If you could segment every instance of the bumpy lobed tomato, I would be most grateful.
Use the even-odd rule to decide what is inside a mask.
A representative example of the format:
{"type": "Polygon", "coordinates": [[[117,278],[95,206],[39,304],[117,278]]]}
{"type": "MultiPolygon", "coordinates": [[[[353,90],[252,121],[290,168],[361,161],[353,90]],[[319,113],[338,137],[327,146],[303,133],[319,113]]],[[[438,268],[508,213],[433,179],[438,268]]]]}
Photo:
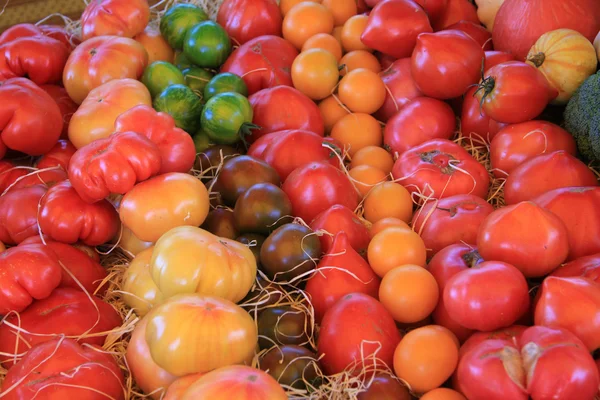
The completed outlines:
{"type": "Polygon", "coordinates": [[[247,0],[226,0],[220,5],[217,17],[217,23],[224,27],[231,39],[239,45],[243,44],[254,38],[265,35],[281,36],[282,15],[277,4],[274,0],[261,0],[257,1],[247,0]]]}
{"type": "Polygon", "coordinates": [[[0,196],[0,241],[6,245],[17,244],[30,237],[38,234],[38,207],[41,199],[45,194],[48,188],[44,185],[36,185],[28,187],[12,190],[10,192],[0,196]]]}
{"type": "Polygon", "coordinates": [[[405,105],[422,94],[417,87],[411,74],[410,67],[411,64],[409,56],[395,61],[388,67],[379,74],[386,87],[386,97],[383,106],[379,109],[375,115],[378,119],[385,122],[389,119],[405,105]]]}
{"type": "Polygon", "coordinates": [[[85,9],[81,17],[82,37],[84,41],[97,36],[105,36],[110,35],[127,37],[131,38],[140,33],[144,30],[148,23],[150,15],[150,9],[147,0],[102,0],[90,2],[85,9]]]}
{"type": "Polygon", "coordinates": [[[19,167],[11,161],[7,160],[0,160],[0,193],[3,194],[5,190],[11,186],[16,181],[20,178],[24,176],[28,173],[27,169],[19,167]]]}
{"type": "Polygon", "coordinates": [[[462,137],[468,138],[470,142],[476,145],[489,144],[500,129],[507,125],[498,122],[488,117],[482,109],[479,102],[475,96],[477,88],[473,87],[465,93],[461,113],[461,131],[462,137]]]}
{"type": "Polygon", "coordinates": [[[67,175],[66,171],[56,166],[46,170],[35,170],[14,181],[8,189],[7,187],[6,194],[16,189],[39,185],[43,185],[47,187],[50,187],[59,182],[61,182],[67,179],[67,175]]]}
{"type": "Polygon", "coordinates": [[[52,97],[57,104],[59,108],[63,118],[63,129],[61,135],[61,139],[68,139],[68,129],[72,115],[76,112],[78,105],[72,101],[67,92],[62,86],[51,84],[47,84],[39,86],[47,93],[52,97]]]}
{"type": "Polygon", "coordinates": [[[324,253],[329,252],[334,240],[335,235],[343,231],[347,237],[349,245],[356,251],[361,254],[365,253],[370,240],[368,228],[366,226],[351,209],[342,205],[334,205],[319,214],[311,221],[309,225],[312,230],[316,232],[321,230],[329,233],[320,236],[321,246],[324,253]]]}
{"type": "Polygon", "coordinates": [[[506,340],[514,343],[518,342],[523,332],[529,328],[528,326],[520,325],[513,325],[509,327],[487,332],[475,332],[460,346],[459,355],[461,357],[480,344],[488,340],[506,340]]]}
{"type": "Polygon", "coordinates": [[[40,169],[50,168],[58,166],[65,171],[67,171],[70,160],[77,149],[67,140],[61,139],[57,143],[52,149],[39,158],[35,165],[40,169]]]}

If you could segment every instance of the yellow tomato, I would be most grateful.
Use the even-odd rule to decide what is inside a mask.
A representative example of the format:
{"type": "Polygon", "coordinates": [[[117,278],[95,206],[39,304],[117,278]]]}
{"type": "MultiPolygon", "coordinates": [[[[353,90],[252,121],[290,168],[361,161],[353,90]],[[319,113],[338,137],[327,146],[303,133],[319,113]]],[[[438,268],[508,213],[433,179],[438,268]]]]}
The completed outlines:
{"type": "MultiPolygon", "coordinates": [[[[122,226],[122,230],[119,235],[120,237],[119,243],[119,247],[130,254],[134,256],[138,255],[142,251],[151,247],[155,243],[140,240],[137,236],[135,236],[131,230],[125,226],[122,226]]],[[[119,239],[119,237],[116,238],[119,239]]]]}
{"type": "Polygon", "coordinates": [[[235,365],[217,369],[206,374],[191,385],[181,398],[183,400],[197,400],[201,399],[220,400],[285,400],[288,398],[285,392],[279,383],[272,377],[264,371],[246,366],[241,366],[235,365]]]}
{"type": "Polygon", "coordinates": [[[216,236],[209,232],[197,227],[183,226],[172,229],[162,236],[156,243],[150,264],[150,270],[152,277],[158,288],[166,297],[187,293],[196,293],[220,297],[235,302],[242,300],[247,294],[255,281],[257,269],[256,260],[251,250],[240,242],[216,236]]]}
{"type": "Polygon", "coordinates": [[[197,294],[175,296],[154,309],[146,316],[148,323],[145,336],[152,358],[156,364],[169,373],[178,376],[182,376],[193,373],[206,372],[221,367],[245,362],[253,356],[258,338],[256,326],[250,315],[239,306],[225,299],[197,294]]]}
{"type": "Polygon", "coordinates": [[[294,87],[309,97],[314,100],[321,100],[331,95],[339,80],[339,72],[337,60],[330,52],[322,49],[317,48],[304,51],[297,56],[292,65],[291,75],[294,87]]]}
{"type": "Polygon", "coordinates": [[[106,83],[92,90],[73,115],[68,130],[69,139],[76,148],[80,148],[95,140],[108,137],[115,131],[114,124],[117,117],[124,112],[138,105],[152,106],[151,95],[146,87],[140,82],[133,79],[118,79],[106,83]]]}
{"type": "Polygon", "coordinates": [[[141,252],[132,260],[123,277],[122,298],[126,305],[130,307],[140,316],[144,316],[154,307],[164,302],[164,297],[152,278],[150,271],[150,262],[152,258],[153,250],[153,246],[141,252]]]}
{"type": "Polygon", "coordinates": [[[148,54],[144,46],[133,39],[115,36],[99,36],[87,40],[75,48],[68,59],[63,72],[63,84],[68,94],[75,103],[81,104],[93,89],[111,80],[127,78],[138,79],[140,78],[148,62],[148,54]]]}
{"type": "Polygon", "coordinates": [[[148,26],[144,31],[134,37],[135,40],[144,46],[148,54],[148,65],[149,65],[156,61],[165,61],[171,63],[174,61],[174,51],[162,36],[159,30],[154,29],[148,26]]]}
{"type": "Polygon", "coordinates": [[[207,217],[209,209],[209,196],[204,184],[198,179],[190,175],[182,173],[168,173],[160,175],[138,184],[123,197],[119,208],[119,212],[122,223],[131,230],[136,237],[143,241],[155,242],[165,233],[171,229],[180,226],[200,226],[207,217]]]}

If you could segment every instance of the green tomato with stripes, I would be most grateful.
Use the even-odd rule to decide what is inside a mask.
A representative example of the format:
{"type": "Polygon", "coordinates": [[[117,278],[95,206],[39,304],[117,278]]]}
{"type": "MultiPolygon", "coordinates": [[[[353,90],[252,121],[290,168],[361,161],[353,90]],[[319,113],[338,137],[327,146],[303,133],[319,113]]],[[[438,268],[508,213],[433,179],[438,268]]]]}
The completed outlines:
{"type": "Polygon", "coordinates": [[[218,69],[226,60],[231,51],[231,41],[226,31],[218,24],[212,21],[205,21],[196,25],[187,32],[184,42],[183,50],[188,59],[198,66],[204,68],[218,69]]]}
{"type": "Polygon", "coordinates": [[[181,84],[176,84],[168,87],[154,99],[153,106],[157,111],[167,113],[174,118],[176,126],[186,131],[187,133],[192,134],[198,131],[200,127],[200,119],[202,112],[202,103],[199,97],[188,86],[181,84]]]}
{"type": "Polygon", "coordinates": [[[247,86],[242,78],[235,74],[226,72],[224,73],[220,73],[214,76],[207,84],[204,89],[203,101],[206,101],[217,94],[229,92],[236,92],[241,94],[244,96],[248,96],[248,90],[247,86]]]}
{"type": "Polygon", "coordinates": [[[185,84],[184,74],[173,64],[163,61],[157,61],[149,65],[146,69],[145,69],[141,79],[142,83],[148,88],[153,98],[157,96],[169,86],[176,84],[185,84]]]}
{"type": "Polygon", "coordinates": [[[160,23],[160,31],[162,36],[166,39],[170,46],[177,50],[183,49],[185,37],[188,31],[194,26],[204,21],[209,20],[209,18],[205,11],[201,8],[192,4],[181,3],[170,7],[161,18],[160,23]]]}
{"type": "Polygon", "coordinates": [[[250,130],[260,128],[252,123],[253,117],[253,112],[252,107],[247,98],[240,94],[235,92],[228,92],[215,95],[207,101],[202,111],[201,120],[201,126],[202,130],[214,143],[221,144],[233,144],[243,139],[246,135],[250,134],[250,130]]]}

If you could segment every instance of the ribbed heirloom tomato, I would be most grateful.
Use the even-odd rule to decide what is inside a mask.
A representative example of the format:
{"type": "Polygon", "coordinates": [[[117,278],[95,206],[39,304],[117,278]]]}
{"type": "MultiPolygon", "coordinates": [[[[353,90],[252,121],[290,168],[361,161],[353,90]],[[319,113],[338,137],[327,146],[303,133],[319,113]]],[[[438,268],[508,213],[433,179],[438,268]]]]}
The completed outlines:
{"type": "Polygon", "coordinates": [[[142,32],[146,27],[148,23],[150,15],[150,9],[147,0],[101,0],[99,1],[93,1],[88,4],[81,17],[82,31],[82,37],[84,41],[96,36],[115,35],[113,36],[133,37],[142,32]]]}

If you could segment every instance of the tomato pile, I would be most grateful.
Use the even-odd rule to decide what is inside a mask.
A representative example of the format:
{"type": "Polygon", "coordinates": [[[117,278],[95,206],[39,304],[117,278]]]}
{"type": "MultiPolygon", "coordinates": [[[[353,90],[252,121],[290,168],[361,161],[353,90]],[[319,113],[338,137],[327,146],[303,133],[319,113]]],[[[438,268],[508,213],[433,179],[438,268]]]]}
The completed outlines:
{"type": "Polygon", "coordinates": [[[251,399],[592,400],[600,394],[600,188],[596,166],[600,165],[600,3],[596,0],[380,0],[242,0],[173,2],[151,7],[146,0],[99,0],[90,2],[78,22],[66,26],[17,24],[0,35],[0,322],[0,397],[7,399],[251,399]]]}

